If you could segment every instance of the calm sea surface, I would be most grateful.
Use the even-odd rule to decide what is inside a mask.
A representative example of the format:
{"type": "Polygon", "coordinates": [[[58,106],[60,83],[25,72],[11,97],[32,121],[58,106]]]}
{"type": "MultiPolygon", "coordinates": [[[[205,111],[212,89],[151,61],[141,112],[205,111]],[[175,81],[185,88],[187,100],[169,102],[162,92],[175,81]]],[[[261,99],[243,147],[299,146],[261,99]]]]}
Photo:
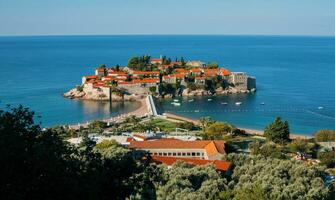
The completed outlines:
{"type": "Polygon", "coordinates": [[[95,67],[100,64],[112,65],[116,64],[125,65],[130,56],[149,54],[156,58],[162,54],[173,58],[182,56],[186,59],[199,59],[205,61],[216,61],[233,71],[243,71],[256,77],[258,90],[256,94],[247,94],[217,97],[213,97],[211,102],[204,98],[196,98],[190,103],[187,98],[181,100],[183,104],[179,107],[171,106],[171,100],[164,100],[160,102],[164,110],[189,117],[196,118],[203,116],[210,116],[215,119],[229,122],[241,127],[262,129],[277,116],[290,121],[291,132],[309,135],[320,129],[335,129],[335,37],[287,37],[253,36],[55,36],[49,37],[0,37],[0,107],[10,104],[14,105],[21,104],[29,107],[43,117],[41,121],[44,126],[48,126],[65,123],[69,124],[117,115],[123,112],[134,109],[140,105],[136,103],[115,103],[112,107],[107,103],[64,99],[61,94],[81,82],[81,76],[92,74],[95,67]],[[234,105],[238,101],[244,102],[241,106],[234,105]],[[220,103],[227,102],[226,106],[220,103]]]}

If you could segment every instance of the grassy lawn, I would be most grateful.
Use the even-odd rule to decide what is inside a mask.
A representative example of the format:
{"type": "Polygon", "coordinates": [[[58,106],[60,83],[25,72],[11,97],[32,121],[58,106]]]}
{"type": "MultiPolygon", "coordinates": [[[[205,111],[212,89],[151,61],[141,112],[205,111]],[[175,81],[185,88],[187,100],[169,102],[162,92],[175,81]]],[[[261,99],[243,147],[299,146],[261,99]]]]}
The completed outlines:
{"type": "Polygon", "coordinates": [[[179,124],[180,123],[175,122],[167,121],[169,120],[159,119],[154,119],[150,122],[153,126],[158,127],[163,131],[168,132],[176,131],[175,130],[175,128],[177,128],[179,124]]]}

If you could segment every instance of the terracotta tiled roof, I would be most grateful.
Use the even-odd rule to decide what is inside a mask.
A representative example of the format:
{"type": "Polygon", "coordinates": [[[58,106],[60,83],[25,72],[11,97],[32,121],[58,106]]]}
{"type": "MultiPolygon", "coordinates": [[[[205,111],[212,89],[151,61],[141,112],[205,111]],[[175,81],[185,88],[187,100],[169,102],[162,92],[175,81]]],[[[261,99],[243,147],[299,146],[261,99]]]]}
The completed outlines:
{"type": "Polygon", "coordinates": [[[128,74],[128,73],[120,71],[119,72],[113,71],[115,72],[110,72],[107,74],[112,76],[113,75],[123,76],[127,76],[128,74]]]}
{"type": "Polygon", "coordinates": [[[158,156],[154,156],[156,155],[152,156],[153,161],[157,163],[161,163],[169,166],[173,165],[177,160],[182,161],[191,164],[196,165],[200,165],[213,164],[217,170],[223,171],[227,171],[230,169],[231,165],[231,163],[226,161],[212,160],[204,160],[198,159],[184,158],[174,157],[158,156]]]}
{"type": "Polygon", "coordinates": [[[189,70],[187,70],[182,68],[178,68],[176,69],[175,69],[177,73],[189,73],[189,70]]]}
{"type": "Polygon", "coordinates": [[[182,62],[170,62],[170,64],[171,66],[176,65],[182,65],[182,62]]]}
{"type": "Polygon", "coordinates": [[[170,77],[174,77],[181,78],[185,77],[185,74],[181,74],[178,73],[174,74],[170,74],[170,77]]]}
{"type": "Polygon", "coordinates": [[[97,75],[88,75],[90,76],[85,76],[86,79],[94,79],[98,77],[97,75]]]}
{"type": "Polygon", "coordinates": [[[159,58],[158,58],[155,58],[151,59],[151,61],[158,62],[162,62],[164,60],[159,58]]]}
{"type": "Polygon", "coordinates": [[[133,80],[128,82],[124,81],[117,83],[120,84],[132,84],[147,83],[155,83],[159,82],[159,78],[146,78],[142,79],[133,79],[133,80]]]}
{"type": "Polygon", "coordinates": [[[153,74],[158,75],[161,73],[158,71],[135,71],[131,74],[138,75],[152,75],[153,74]]]}
{"type": "Polygon", "coordinates": [[[221,74],[225,76],[229,75],[232,73],[230,71],[224,68],[220,68],[221,74]]]}
{"type": "Polygon", "coordinates": [[[130,143],[130,148],[139,149],[204,149],[206,152],[208,156],[213,156],[217,154],[225,154],[225,150],[224,141],[220,140],[213,140],[191,141],[184,141],[172,138],[163,138],[165,139],[151,140],[141,142],[135,141],[130,143]]]}

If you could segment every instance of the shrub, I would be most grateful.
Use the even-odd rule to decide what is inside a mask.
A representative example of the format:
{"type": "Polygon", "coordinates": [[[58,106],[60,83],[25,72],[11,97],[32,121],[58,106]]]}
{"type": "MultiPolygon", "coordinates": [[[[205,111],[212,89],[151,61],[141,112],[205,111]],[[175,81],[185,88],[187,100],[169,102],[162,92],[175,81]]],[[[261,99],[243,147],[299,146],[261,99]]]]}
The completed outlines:
{"type": "Polygon", "coordinates": [[[328,142],[330,141],[335,142],[335,130],[321,130],[315,133],[315,138],[317,142],[328,142]]]}

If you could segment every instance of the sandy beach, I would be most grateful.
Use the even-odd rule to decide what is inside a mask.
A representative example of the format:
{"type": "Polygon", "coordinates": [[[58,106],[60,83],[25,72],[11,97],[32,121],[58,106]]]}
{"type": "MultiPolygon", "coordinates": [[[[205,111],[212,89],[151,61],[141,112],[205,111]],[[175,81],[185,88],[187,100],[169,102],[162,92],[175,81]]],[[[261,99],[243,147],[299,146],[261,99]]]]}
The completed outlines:
{"type": "MultiPolygon", "coordinates": [[[[185,121],[193,123],[197,125],[200,125],[200,121],[198,120],[192,119],[182,116],[170,113],[164,113],[164,115],[168,118],[178,120],[185,121]]],[[[247,133],[246,134],[261,136],[265,135],[263,130],[250,129],[241,127],[237,127],[238,129],[243,130],[247,133]]],[[[290,136],[291,139],[308,139],[312,138],[311,136],[307,136],[291,133],[290,136]]]]}

